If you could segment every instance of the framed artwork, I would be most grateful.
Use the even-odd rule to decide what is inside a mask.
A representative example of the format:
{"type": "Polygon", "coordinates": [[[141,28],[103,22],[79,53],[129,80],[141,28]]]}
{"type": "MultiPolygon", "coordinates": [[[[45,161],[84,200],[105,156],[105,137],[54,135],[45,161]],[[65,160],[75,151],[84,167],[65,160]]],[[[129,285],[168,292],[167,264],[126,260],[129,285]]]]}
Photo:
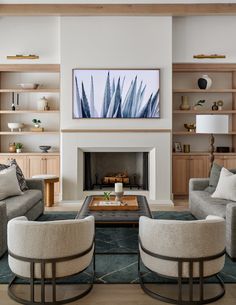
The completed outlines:
{"type": "Polygon", "coordinates": [[[180,142],[174,142],[174,148],[175,152],[182,152],[182,146],[180,142]]]}
{"type": "Polygon", "coordinates": [[[77,69],[73,69],[73,119],[92,118],[160,118],[160,101],[159,97],[160,77],[160,69],[77,69]]]}

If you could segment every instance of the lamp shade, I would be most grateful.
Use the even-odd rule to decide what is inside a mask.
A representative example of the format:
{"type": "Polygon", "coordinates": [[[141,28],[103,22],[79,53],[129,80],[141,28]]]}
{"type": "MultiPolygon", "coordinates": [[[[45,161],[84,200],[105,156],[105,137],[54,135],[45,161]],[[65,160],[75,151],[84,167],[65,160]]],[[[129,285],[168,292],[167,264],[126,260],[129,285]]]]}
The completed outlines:
{"type": "Polygon", "coordinates": [[[228,133],[228,131],[229,119],[227,115],[196,115],[196,133],[218,134],[224,134],[228,133]]]}

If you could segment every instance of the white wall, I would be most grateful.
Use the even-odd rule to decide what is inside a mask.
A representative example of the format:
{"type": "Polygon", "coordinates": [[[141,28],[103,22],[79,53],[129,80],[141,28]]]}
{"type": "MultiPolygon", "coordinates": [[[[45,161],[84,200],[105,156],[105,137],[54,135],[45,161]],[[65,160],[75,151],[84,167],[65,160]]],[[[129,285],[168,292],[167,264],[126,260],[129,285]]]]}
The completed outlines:
{"type": "Polygon", "coordinates": [[[59,17],[22,17],[0,17],[0,35],[1,49],[0,64],[29,63],[29,64],[36,63],[60,63],[59,32],[59,17]],[[35,54],[40,56],[39,60],[19,60],[7,60],[6,55],[14,55],[16,54],[35,54]]]}
{"type": "Polygon", "coordinates": [[[172,17],[61,17],[61,73],[62,77],[61,82],[61,129],[86,128],[94,129],[99,128],[171,128],[171,113],[172,105],[171,100],[172,96],[171,92],[172,88],[171,72],[172,66],[172,17]],[[72,119],[72,68],[161,68],[161,86],[160,90],[161,110],[161,119],[138,120],[132,119],[118,119],[114,120],[98,119],[89,120],[83,119],[78,120],[72,119]]]}
{"type": "Polygon", "coordinates": [[[234,37],[235,37],[236,21],[236,16],[203,16],[199,17],[173,17],[173,62],[236,62],[236,45],[234,37]],[[216,59],[218,60],[207,59],[201,60],[197,59],[193,59],[193,55],[198,54],[217,54],[226,54],[226,59],[216,59]]]}

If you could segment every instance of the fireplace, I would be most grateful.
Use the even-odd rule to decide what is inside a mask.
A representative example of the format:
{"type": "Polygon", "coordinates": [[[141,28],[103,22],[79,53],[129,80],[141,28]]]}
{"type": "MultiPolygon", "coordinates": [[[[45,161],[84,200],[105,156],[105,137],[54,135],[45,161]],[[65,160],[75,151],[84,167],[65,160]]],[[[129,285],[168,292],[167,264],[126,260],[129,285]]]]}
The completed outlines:
{"type": "Polygon", "coordinates": [[[116,182],[123,182],[124,188],[129,189],[148,190],[148,173],[149,161],[148,163],[149,156],[149,152],[143,152],[137,151],[139,152],[84,152],[84,191],[100,189],[100,190],[113,189],[116,182]]]}
{"type": "MultiPolygon", "coordinates": [[[[84,191],[85,182],[84,181],[84,162],[86,152],[92,153],[95,152],[107,153],[116,152],[146,152],[148,155],[148,190],[127,189],[125,194],[136,194],[145,195],[147,199],[152,201],[152,204],[164,204],[173,205],[171,198],[171,133],[166,131],[150,132],[117,132],[103,132],[94,130],[90,132],[81,132],[62,132],[61,145],[61,155],[62,197],[63,201],[75,201],[84,199],[87,196],[93,194],[103,194],[104,190],[95,189],[88,191],[84,191]]],[[[119,169],[123,172],[127,167],[119,169]]],[[[133,174],[128,172],[128,176],[133,174]]],[[[115,159],[112,163],[116,163],[115,159]]]]}

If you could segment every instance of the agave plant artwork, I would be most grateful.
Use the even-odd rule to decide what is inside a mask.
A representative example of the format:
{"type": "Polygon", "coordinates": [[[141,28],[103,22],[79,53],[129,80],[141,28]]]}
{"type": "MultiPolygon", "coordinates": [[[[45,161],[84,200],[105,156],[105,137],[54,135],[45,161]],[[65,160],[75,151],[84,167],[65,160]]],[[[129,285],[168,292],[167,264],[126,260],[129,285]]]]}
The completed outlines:
{"type": "Polygon", "coordinates": [[[160,118],[159,99],[159,83],[160,71],[159,69],[147,70],[96,70],[74,69],[73,72],[73,118],[156,118],[160,118]]]}

